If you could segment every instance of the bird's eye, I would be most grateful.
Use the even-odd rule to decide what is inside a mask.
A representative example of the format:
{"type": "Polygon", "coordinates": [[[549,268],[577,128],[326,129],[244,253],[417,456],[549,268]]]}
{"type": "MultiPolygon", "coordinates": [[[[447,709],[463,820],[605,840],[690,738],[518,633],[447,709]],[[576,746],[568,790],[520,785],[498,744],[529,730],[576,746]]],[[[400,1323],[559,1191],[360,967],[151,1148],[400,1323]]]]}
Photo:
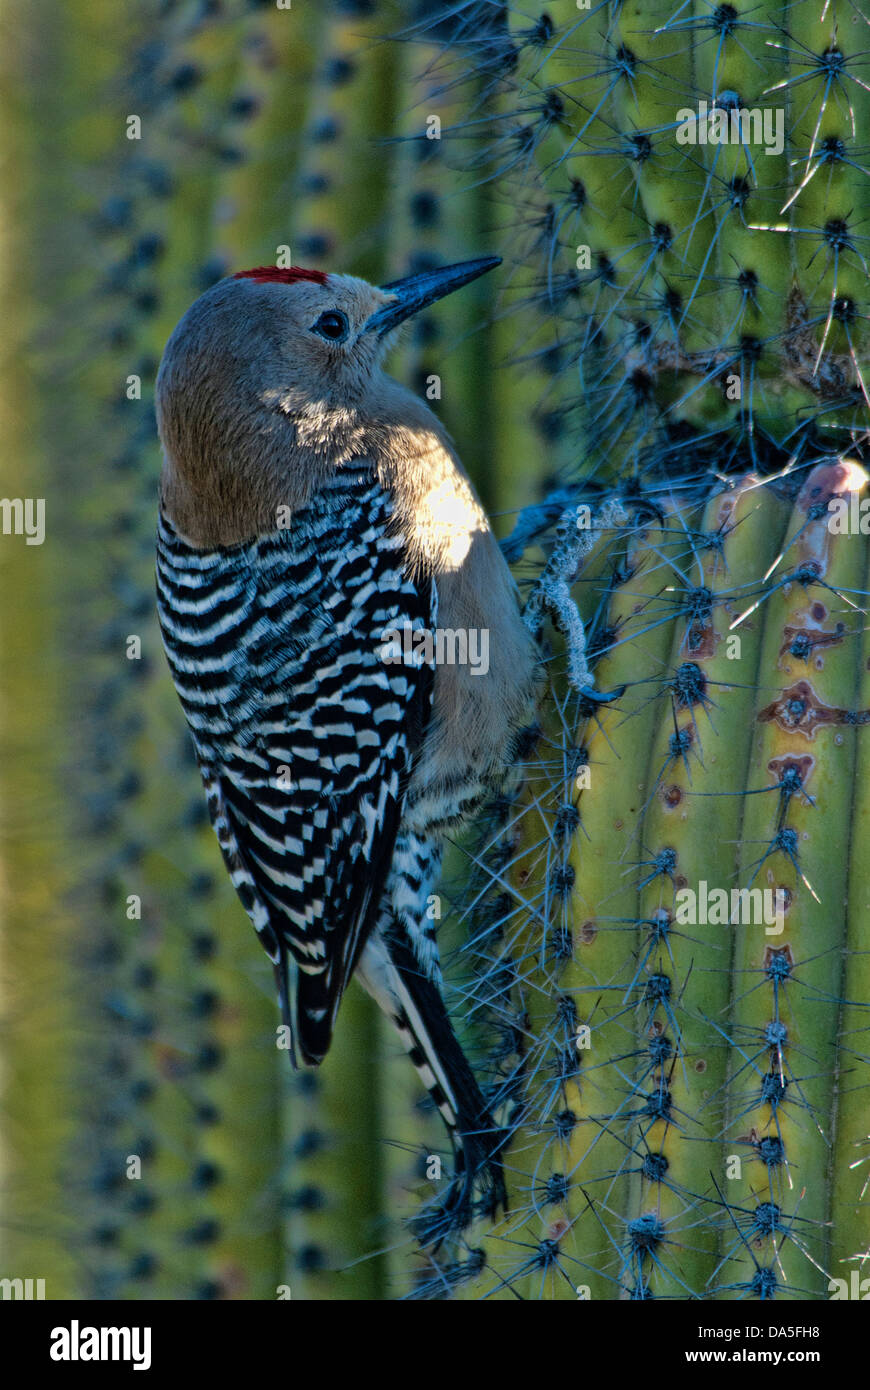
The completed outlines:
{"type": "Polygon", "coordinates": [[[321,314],[312,327],[312,331],[316,332],[328,340],[335,342],[343,341],[347,337],[349,330],[349,325],[346,316],[339,311],[327,311],[321,314]]]}

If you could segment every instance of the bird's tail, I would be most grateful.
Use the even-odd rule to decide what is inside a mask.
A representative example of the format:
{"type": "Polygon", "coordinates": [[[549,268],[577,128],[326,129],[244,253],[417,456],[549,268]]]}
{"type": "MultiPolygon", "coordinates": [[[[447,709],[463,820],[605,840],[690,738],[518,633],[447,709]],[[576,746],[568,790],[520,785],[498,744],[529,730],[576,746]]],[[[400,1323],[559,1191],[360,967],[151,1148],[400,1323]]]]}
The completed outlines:
{"type": "Polygon", "coordinates": [[[456,1169],[448,1187],[415,1223],[415,1232],[422,1246],[437,1248],[447,1236],[468,1226],[475,1214],[494,1216],[508,1207],[501,1157],[504,1135],[495,1122],[452,1027],[438,986],[425,976],[402,932],[388,927],[375,933],[365,947],[357,973],[365,988],[393,1022],[409,1056],[446,1125],[456,1154],[456,1169]]]}
{"type": "Polygon", "coordinates": [[[291,973],[292,969],[292,959],[286,946],[282,941],[278,947],[277,959],[273,961],[282,1025],[286,1033],[286,1046],[294,1072],[300,1068],[296,1050],[296,1026],[293,1014],[291,973]]]}

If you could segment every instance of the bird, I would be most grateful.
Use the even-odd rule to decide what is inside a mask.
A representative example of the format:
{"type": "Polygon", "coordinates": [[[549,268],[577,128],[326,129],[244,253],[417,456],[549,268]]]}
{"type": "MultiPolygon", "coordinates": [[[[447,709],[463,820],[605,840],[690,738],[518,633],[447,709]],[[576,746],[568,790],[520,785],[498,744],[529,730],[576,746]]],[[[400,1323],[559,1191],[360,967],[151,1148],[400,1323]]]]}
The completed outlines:
{"type": "Polygon", "coordinates": [[[156,379],[156,415],[163,456],[157,522],[157,611],[169,667],[191,732],[210,817],[233,885],[275,970],[282,1023],[293,1065],[317,1066],[328,1052],[343,992],[354,975],[390,1018],[446,1125],[455,1156],[454,1171],[427,1238],[434,1244],[479,1213],[507,1209],[502,1153],[504,1138],[453,1028],[444,999],[433,896],[445,841],[509,780],[534,725],[540,654],[523,620],[516,585],[450,435],[424,400],[385,373],[384,360],[407,319],[501,263],[489,256],[430,269],[377,287],[356,276],[294,266],[261,266],[228,275],[195,300],[168,338],[156,379]],[[433,634],[487,633],[487,666],[440,658],[433,634]]]}

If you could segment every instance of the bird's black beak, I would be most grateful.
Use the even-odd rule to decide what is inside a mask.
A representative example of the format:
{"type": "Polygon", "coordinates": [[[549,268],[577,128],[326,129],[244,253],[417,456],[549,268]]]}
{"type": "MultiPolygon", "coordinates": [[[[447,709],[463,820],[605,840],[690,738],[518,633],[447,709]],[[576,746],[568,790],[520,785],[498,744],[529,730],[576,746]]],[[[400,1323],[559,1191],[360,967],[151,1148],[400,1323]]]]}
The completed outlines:
{"type": "Polygon", "coordinates": [[[489,256],[416,274],[380,287],[384,293],[395,296],[394,300],[378,309],[365,323],[365,330],[382,336],[422,309],[487,272],[501,263],[501,257],[489,256]]]}

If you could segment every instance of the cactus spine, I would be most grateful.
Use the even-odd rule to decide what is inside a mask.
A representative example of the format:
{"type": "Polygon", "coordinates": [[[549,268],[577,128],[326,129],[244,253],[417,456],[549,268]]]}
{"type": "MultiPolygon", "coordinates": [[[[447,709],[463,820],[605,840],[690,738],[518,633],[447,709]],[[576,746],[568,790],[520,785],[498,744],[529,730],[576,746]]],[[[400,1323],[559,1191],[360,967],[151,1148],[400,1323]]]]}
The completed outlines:
{"type": "Polygon", "coordinates": [[[867,195],[852,119],[867,98],[836,99],[868,73],[844,9],[674,5],[654,0],[581,9],[562,3],[508,22],[491,147],[503,149],[507,107],[517,156],[502,173],[516,205],[543,198],[548,236],[537,257],[538,303],[555,323],[566,374],[573,369],[573,462],[560,473],[560,524],[545,533],[537,598],[561,630],[543,749],[529,766],[523,816],[535,824],[513,851],[513,943],[518,1060],[505,1089],[514,1113],[512,1212],[496,1228],[473,1233],[487,1260],[463,1296],[510,1289],[526,1298],[820,1298],[867,1250],[859,1091],[866,1083],[866,975],[855,923],[866,911],[866,882],[853,854],[866,759],[866,540],[831,519],[841,505],[854,519],[866,481],[866,282],[854,210],[867,195]],[[624,515],[609,531],[610,560],[594,572],[575,536],[608,500],[618,499],[624,515]],[[586,629],[579,635],[551,581],[559,557],[586,629]]]}

